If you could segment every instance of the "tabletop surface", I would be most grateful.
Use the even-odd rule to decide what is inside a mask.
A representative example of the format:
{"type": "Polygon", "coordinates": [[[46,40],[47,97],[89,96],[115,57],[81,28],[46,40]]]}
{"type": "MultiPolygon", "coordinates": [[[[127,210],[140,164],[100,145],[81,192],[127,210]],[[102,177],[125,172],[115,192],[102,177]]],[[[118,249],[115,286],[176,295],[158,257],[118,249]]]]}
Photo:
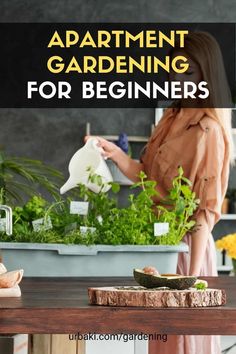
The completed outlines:
{"type": "Polygon", "coordinates": [[[134,278],[124,277],[95,277],[89,278],[85,277],[75,278],[24,278],[21,283],[22,296],[18,298],[0,298],[0,333],[87,333],[91,332],[100,333],[138,333],[143,332],[148,333],[159,332],[171,334],[236,334],[236,277],[223,276],[221,277],[202,277],[208,281],[210,288],[226,289],[227,302],[225,306],[201,308],[152,308],[130,307],[116,307],[89,305],[88,300],[88,288],[103,286],[136,285],[134,278]]]}

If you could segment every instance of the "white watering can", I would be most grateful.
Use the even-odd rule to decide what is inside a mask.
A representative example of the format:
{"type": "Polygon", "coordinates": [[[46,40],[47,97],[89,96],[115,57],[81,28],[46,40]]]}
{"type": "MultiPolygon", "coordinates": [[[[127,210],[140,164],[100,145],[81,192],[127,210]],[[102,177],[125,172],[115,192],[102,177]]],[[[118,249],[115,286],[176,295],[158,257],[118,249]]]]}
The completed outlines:
{"type": "Polygon", "coordinates": [[[85,185],[91,190],[96,193],[99,193],[101,190],[101,186],[91,182],[88,180],[90,172],[88,170],[89,166],[95,174],[101,176],[102,181],[105,185],[102,190],[103,192],[107,192],[111,187],[108,183],[113,181],[111,173],[101,153],[104,149],[97,147],[98,141],[96,138],[89,138],[84,146],[75,153],[72,157],[69,164],[69,172],[70,176],[66,183],[61,187],[60,192],[62,194],[77,186],[80,183],[85,185]]]}

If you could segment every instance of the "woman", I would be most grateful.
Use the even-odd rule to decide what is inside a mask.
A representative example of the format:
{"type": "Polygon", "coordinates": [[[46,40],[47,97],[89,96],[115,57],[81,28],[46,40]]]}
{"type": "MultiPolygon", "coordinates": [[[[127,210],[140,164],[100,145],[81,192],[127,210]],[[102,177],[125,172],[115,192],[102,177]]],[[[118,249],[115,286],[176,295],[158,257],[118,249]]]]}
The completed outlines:
{"type": "MultiPolygon", "coordinates": [[[[207,81],[211,94],[205,106],[211,108],[191,108],[191,102],[180,102],[179,106],[167,109],[148,142],[139,162],[134,161],[124,153],[114,144],[99,137],[99,145],[103,148],[105,156],[113,160],[124,174],[133,181],[137,181],[139,172],[144,170],[148,178],[158,182],[157,188],[161,196],[165,196],[177,171],[178,165],[183,167],[185,176],[191,180],[193,189],[200,200],[200,204],[195,216],[198,227],[194,233],[186,235],[184,240],[189,246],[190,252],[181,254],[178,259],[177,273],[186,275],[207,276],[217,276],[214,240],[211,233],[214,226],[220,217],[221,205],[225,195],[228,181],[230,160],[233,152],[233,146],[231,132],[231,113],[229,109],[218,109],[213,107],[222,107],[230,97],[220,49],[213,37],[206,33],[190,33],[185,42],[184,54],[182,48],[175,48],[173,53],[180,52],[187,56],[190,66],[185,75],[172,75],[171,80],[188,80],[197,83],[202,80],[207,81]]],[[[168,336],[167,342],[149,341],[149,354],[165,354],[169,353],[188,354],[220,354],[220,336],[168,336]]]]}

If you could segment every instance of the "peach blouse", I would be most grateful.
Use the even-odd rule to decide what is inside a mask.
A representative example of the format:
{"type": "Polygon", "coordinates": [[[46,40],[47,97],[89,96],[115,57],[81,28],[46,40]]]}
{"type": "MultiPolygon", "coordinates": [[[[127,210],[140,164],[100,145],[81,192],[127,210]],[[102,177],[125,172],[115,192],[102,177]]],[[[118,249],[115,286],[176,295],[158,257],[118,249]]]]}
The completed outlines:
{"type": "Polygon", "coordinates": [[[186,177],[191,180],[193,189],[200,200],[200,204],[196,216],[201,211],[205,211],[206,220],[208,224],[210,233],[220,216],[222,202],[226,192],[229,174],[229,149],[228,142],[223,129],[219,123],[215,120],[206,115],[203,109],[190,108],[180,109],[179,111],[175,108],[170,108],[165,111],[164,115],[154,131],[147,144],[141,157],[141,161],[144,165],[144,170],[147,175],[148,179],[157,180],[157,188],[161,196],[165,196],[171,186],[173,178],[178,174],[177,170],[178,166],[182,166],[186,177]]]}

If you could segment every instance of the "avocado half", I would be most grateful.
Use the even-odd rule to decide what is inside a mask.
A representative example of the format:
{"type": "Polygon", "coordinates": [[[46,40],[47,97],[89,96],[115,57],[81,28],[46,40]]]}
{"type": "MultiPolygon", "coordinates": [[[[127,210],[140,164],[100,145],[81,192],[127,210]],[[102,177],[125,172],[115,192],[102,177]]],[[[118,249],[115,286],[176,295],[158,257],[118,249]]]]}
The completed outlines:
{"type": "Polygon", "coordinates": [[[182,290],[187,289],[193,286],[197,279],[197,277],[191,276],[184,276],[176,274],[163,274],[159,276],[145,273],[140,269],[134,269],[133,272],[134,278],[138,284],[142,286],[147,288],[164,287],[169,287],[167,288],[182,290]]]}

